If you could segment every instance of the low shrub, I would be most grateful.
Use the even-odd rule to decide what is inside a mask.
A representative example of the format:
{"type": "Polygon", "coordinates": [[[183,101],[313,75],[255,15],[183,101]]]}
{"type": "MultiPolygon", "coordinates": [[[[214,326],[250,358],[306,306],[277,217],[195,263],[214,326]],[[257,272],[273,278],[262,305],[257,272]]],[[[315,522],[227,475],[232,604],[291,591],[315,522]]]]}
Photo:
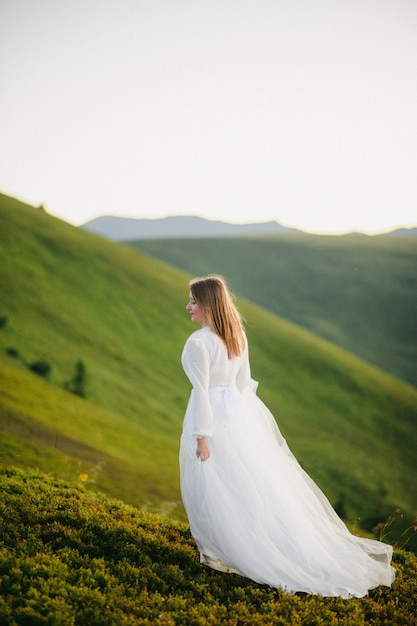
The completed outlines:
{"type": "Polygon", "coordinates": [[[6,354],[11,357],[14,358],[18,358],[20,357],[20,353],[19,352],[16,348],[10,347],[6,349],[6,354]]]}
{"type": "Polygon", "coordinates": [[[29,365],[29,369],[40,376],[46,378],[49,376],[51,369],[51,365],[45,360],[39,360],[34,362],[29,365]]]}
{"type": "Polygon", "coordinates": [[[71,379],[65,383],[64,388],[68,391],[80,397],[86,397],[86,369],[84,363],[81,361],[77,361],[75,368],[75,373],[72,379],[71,379]]]}
{"type": "Polygon", "coordinates": [[[248,624],[331,626],[374,625],[415,626],[417,613],[417,557],[405,552],[395,552],[396,580],[391,588],[378,587],[362,599],[323,598],[319,596],[291,596],[283,591],[256,584],[240,576],[221,574],[200,565],[196,547],[186,524],[141,511],[97,493],[88,492],[79,484],[69,485],[35,472],[26,473],[14,468],[4,468],[0,473],[0,513],[3,521],[0,545],[0,621],[1,625],[44,624],[55,626],[104,626],[157,624],[193,626],[215,624],[242,626],[248,624]]]}

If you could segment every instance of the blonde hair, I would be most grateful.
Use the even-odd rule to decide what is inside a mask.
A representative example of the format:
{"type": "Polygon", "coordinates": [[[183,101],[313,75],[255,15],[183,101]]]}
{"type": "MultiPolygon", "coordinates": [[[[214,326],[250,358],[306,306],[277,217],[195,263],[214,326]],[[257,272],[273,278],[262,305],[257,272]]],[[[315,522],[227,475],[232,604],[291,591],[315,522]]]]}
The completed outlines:
{"type": "Polygon", "coordinates": [[[214,332],[218,334],[225,344],[229,358],[240,355],[244,348],[245,344],[243,324],[242,319],[233,301],[233,297],[228,288],[225,280],[222,276],[214,275],[209,275],[204,277],[195,278],[190,281],[190,288],[191,294],[195,301],[203,310],[208,324],[214,332]]]}

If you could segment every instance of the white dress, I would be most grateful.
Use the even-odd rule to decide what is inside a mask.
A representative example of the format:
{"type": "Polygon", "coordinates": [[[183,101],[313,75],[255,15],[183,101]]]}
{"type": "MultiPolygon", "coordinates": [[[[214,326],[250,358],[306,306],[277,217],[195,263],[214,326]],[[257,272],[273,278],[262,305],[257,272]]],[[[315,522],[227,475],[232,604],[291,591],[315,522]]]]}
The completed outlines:
{"type": "Polygon", "coordinates": [[[381,585],[390,586],[394,579],[395,571],[391,565],[392,547],[379,541],[353,536],[339,518],[322,492],[301,467],[289,449],[270,412],[256,394],[257,383],[251,379],[247,345],[241,356],[228,359],[223,341],[206,325],[191,335],[186,342],[182,356],[183,367],[193,387],[184,419],[180,450],[181,491],[192,534],[196,541],[202,562],[221,571],[239,573],[257,582],[294,592],[306,592],[325,596],[362,597],[371,589],[381,585]],[[202,462],[196,455],[196,437],[206,436],[211,453],[209,460],[202,462]]]}

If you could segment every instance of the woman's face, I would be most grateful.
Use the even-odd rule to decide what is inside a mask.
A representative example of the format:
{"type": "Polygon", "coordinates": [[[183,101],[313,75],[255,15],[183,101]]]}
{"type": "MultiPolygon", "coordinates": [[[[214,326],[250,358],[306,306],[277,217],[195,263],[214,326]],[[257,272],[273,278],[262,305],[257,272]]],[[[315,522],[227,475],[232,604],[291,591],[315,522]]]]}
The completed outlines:
{"type": "Polygon", "coordinates": [[[189,302],[186,307],[190,314],[191,322],[199,323],[204,326],[207,322],[203,309],[196,303],[190,291],[189,298],[189,302]]]}

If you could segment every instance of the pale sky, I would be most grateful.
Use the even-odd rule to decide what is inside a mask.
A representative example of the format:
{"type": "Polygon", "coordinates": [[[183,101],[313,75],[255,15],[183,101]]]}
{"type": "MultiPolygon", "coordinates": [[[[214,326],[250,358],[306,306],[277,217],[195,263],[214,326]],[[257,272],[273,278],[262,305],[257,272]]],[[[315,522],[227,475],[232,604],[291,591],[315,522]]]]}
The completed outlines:
{"type": "Polygon", "coordinates": [[[233,222],[274,221],[313,232],[336,233],[357,230],[371,233],[417,224],[417,0],[0,0],[0,191],[36,205],[43,203],[48,212],[76,225],[105,214],[145,218],[190,214],[233,222]]]}

